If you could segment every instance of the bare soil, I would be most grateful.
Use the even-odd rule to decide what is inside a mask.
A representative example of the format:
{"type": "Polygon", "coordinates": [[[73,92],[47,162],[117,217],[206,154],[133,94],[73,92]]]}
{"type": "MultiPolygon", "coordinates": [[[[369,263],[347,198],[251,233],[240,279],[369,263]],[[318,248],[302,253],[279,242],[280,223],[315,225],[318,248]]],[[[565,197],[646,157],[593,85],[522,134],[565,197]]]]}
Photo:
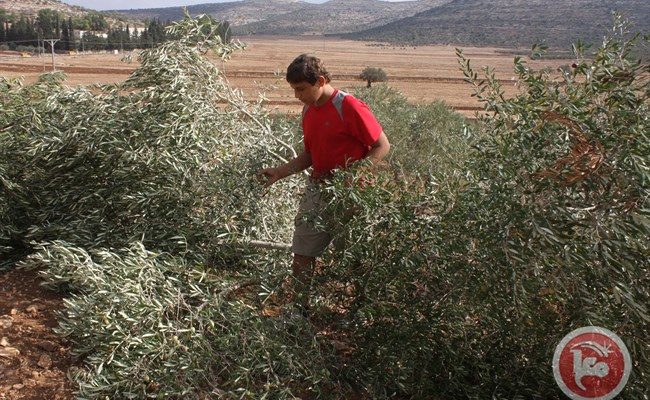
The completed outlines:
{"type": "Polygon", "coordinates": [[[41,281],[36,272],[14,269],[7,272],[0,272],[0,400],[68,400],[74,398],[72,394],[73,388],[66,374],[73,362],[70,353],[69,347],[64,340],[53,332],[53,328],[57,326],[55,312],[63,307],[62,295],[40,286],[41,281]]]}
{"type": "MultiPolygon", "coordinates": [[[[388,85],[402,92],[411,102],[421,103],[442,100],[464,115],[470,116],[483,107],[472,96],[471,86],[463,80],[453,46],[434,46],[400,47],[384,44],[326,38],[318,36],[284,37],[269,37],[257,36],[243,38],[247,45],[247,49],[234,55],[231,60],[225,63],[215,59],[215,64],[223,71],[233,86],[242,89],[247,98],[254,99],[263,93],[270,107],[280,112],[297,113],[302,109],[283,77],[286,66],[300,53],[313,53],[323,59],[333,76],[333,86],[352,92],[355,88],[365,86],[365,82],[355,78],[367,66],[380,67],[388,74],[388,85]]],[[[67,84],[72,86],[99,83],[114,83],[124,81],[137,66],[137,62],[128,64],[121,61],[123,54],[104,53],[100,54],[55,55],[56,68],[68,74],[67,84]]],[[[509,96],[518,92],[514,78],[512,56],[505,49],[491,48],[463,48],[464,53],[471,59],[476,71],[487,65],[492,68],[509,96]]],[[[40,74],[53,68],[51,56],[39,57],[23,57],[18,53],[3,52],[0,56],[0,75],[8,77],[24,77],[27,82],[35,81],[40,74]]],[[[528,62],[534,68],[548,68],[554,71],[561,65],[571,64],[572,60],[553,59],[528,62]]]]}

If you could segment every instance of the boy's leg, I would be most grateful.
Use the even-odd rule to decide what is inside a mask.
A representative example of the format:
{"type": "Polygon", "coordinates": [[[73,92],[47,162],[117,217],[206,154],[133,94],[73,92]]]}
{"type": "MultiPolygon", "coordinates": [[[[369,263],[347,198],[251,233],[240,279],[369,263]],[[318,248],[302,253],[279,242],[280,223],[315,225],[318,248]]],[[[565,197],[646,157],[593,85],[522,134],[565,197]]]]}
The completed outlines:
{"type": "Polygon", "coordinates": [[[320,197],[320,191],[313,183],[309,183],[301,200],[298,212],[294,220],[295,226],[291,250],[293,254],[291,287],[293,294],[290,299],[303,306],[308,305],[312,276],[316,257],[322,253],[331,240],[331,235],[320,228],[316,228],[314,220],[325,206],[320,197]]]}
{"type": "Polygon", "coordinates": [[[293,290],[295,293],[295,302],[306,308],[308,305],[313,268],[315,261],[315,257],[305,256],[297,254],[294,254],[292,266],[293,278],[293,290]]]}

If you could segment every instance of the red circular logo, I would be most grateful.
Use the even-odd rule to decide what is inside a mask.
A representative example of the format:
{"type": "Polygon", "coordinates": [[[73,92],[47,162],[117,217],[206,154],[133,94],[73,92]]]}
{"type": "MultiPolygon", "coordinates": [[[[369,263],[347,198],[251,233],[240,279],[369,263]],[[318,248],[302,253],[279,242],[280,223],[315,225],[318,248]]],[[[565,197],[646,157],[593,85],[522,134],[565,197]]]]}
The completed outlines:
{"type": "Polygon", "coordinates": [[[620,393],[626,385],[631,369],[631,361],[629,353],[625,345],[617,335],[607,329],[593,326],[577,329],[565,336],[556,348],[553,360],[553,370],[555,379],[558,385],[569,398],[576,400],[610,400],[620,393]]]}

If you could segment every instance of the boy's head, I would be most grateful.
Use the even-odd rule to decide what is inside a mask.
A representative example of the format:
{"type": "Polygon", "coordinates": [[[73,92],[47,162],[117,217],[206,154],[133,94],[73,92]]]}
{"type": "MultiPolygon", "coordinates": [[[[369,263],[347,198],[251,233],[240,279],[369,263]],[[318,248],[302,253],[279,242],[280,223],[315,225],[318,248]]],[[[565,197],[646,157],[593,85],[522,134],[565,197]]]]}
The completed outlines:
{"type": "Polygon", "coordinates": [[[323,77],[326,83],[330,83],[331,79],[329,72],[327,72],[323,63],[319,58],[306,54],[302,54],[295,58],[287,68],[286,79],[291,84],[296,84],[304,82],[314,85],[318,82],[319,78],[323,77]]]}
{"type": "Polygon", "coordinates": [[[287,68],[286,78],[293,90],[295,97],[305,104],[316,104],[325,92],[325,87],[330,83],[331,77],[325,68],[323,63],[319,58],[305,54],[301,54],[287,68]]]}

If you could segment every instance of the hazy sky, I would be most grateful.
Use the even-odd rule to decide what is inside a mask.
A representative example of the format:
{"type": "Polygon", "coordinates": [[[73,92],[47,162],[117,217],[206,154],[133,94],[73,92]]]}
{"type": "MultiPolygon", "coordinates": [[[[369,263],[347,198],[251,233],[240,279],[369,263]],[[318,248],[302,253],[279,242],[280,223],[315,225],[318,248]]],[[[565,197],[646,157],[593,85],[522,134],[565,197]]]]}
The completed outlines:
{"type": "MultiPolygon", "coordinates": [[[[155,8],[162,7],[180,6],[207,3],[215,3],[236,0],[63,0],[64,3],[82,6],[91,9],[100,10],[123,9],[155,8]]],[[[322,3],[328,0],[304,0],[313,3],[322,3]]],[[[399,0],[384,0],[387,1],[401,1],[399,0]]]]}

